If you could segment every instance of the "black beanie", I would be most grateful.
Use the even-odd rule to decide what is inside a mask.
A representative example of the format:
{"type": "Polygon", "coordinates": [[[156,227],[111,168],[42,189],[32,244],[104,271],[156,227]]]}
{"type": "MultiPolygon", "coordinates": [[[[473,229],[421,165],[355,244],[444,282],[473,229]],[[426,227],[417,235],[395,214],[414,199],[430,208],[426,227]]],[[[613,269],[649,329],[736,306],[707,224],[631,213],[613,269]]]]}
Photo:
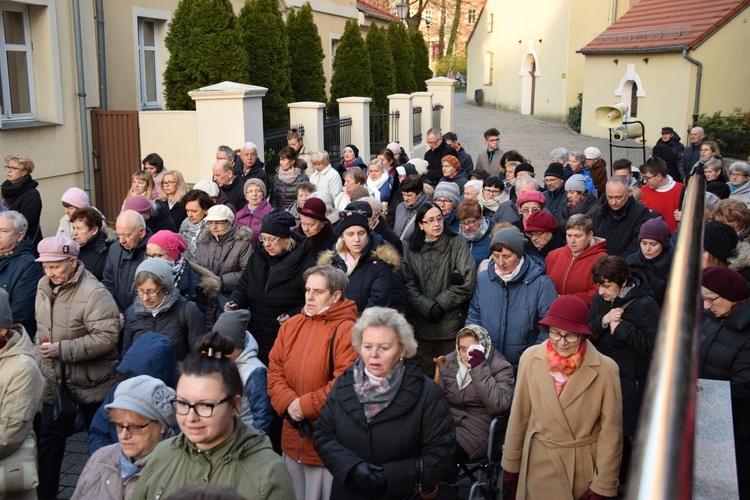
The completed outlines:
{"type": "Polygon", "coordinates": [[[291,237],[292,232],[291,228],[296,225],[296,220],[292,215],[284,210],[279,209],[275,209],[262,218],[261,233],[269,234],[276,237],[287,238],[291,237]]]}

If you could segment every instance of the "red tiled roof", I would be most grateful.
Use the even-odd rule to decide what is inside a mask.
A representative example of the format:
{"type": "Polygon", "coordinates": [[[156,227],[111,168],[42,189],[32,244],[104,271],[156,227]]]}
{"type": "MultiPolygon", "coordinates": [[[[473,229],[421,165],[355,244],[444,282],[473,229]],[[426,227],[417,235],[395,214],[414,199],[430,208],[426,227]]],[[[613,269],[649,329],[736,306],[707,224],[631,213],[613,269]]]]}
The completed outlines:
{"type": "Polygon", "coordinates": [[[365,14],[366,17],[372,17],[380,19],[387,21],[398,21],[399,19],[397,16],[387,11],[377,7],[363,0],[357,0],[357,9],[365,14]]]}
{"type": "Polygon", "coordinates": [[[626,13],[578,52],[585,54],[594,53],[675,51],[687,48],[693,49],[716,31],[734,16],[750,5],[750,0],[640,0],[626,13]]]}

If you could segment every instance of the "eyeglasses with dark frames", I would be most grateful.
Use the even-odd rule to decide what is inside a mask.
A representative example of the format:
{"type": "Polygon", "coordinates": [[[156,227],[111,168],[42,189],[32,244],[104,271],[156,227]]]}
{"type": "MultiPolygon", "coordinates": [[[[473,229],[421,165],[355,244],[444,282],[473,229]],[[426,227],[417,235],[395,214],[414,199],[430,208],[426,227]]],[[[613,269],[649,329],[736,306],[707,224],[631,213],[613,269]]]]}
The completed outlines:
{"type": "Polygon", "coordinates": [[[212,417],[215,407],[227,402],[232,399],[232,396],[228,396],[223,399],[215,403],[200,402],[194,404],[190,404],[185,401],[177,399],[172,399],[172,405],[176,414],[181,415],[188,415],[190,409],[193,409],[197,416],[204,418],[212,417]]]}

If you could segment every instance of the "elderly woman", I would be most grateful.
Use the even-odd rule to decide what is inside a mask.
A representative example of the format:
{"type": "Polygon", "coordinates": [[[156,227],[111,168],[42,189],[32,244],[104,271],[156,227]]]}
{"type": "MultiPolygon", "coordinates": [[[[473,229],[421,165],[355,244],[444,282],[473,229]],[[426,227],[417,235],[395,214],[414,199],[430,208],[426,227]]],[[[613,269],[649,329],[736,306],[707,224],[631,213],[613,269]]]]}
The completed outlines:
{"type": "Polygon", "coordinates": [[[354,167],[359,167],[363,170],[365,170],[365,163],[359,156],[359,150],[354,144],[347,144],[342,151],[343,159],[339,167],[339,171],[343,177],[343,173],[354,167]]]}
{"type": "Polygon", "coordinates": [[[124,311],[125,325],[123,333],[122,351],[124,355],[134,342],[143,334],[153,331],[168,337],[173,345],[178,361],[185,358],[198,338],[205,333],[203,317],[197,305],[181,296],[174,284],[173,266],[164,259],[146,259],[136,270],[134,285],[137,295],[132,305],[124,311]]]}
{"type": "Polygon", "coordinates": [[[539,191],[535,189],[531,189],[520,194],[516,200],[516,208],[520,217],[512,223],[523,232],[527,221],[530,215],[543,210],[546,204],[546,197],[539,191]]]}
{"type": "Polygon", "coordinates": [[[304,207],[299,211],[300,217],[300,224],[296,232],[305,236],[308,240],[312,249],[311,258],[316,261],[321,253],[331,249],[336,244],[337,236],[333,230],[331,222],[326,216],[327,208],[326,204],[322,199],[315,197],[311,197],[306,202],[304,207]]]}
{"type": "Polygon", "coordinates": [[[159,197],[156,201],[157,209],[165,213],[169,213],[176,229],[180,227],[183,221],[187,217],[186,210],[181,200],[188,191],[187,186],[181,173],[176,170],[163,172],[163,177],[160,182],[161,188],[159,197]]]}
{"type": "Polygon", "coordinates": [[[475,200],[466,199],[459,203],[456,212],[456,218],[459,222],[459,229],[458,233],[466,242],[477,267],[485,259],[489,256],[490,236],[490,220],[482,215],[482,206],[475,200]]]}
{"type": "MultiPolygon", "coordinates": [[[[356,186],[365,186],[367,177],[363,170],[360,167],[356,166],[348,169],[342,174],[344,189],[334,200],[334,205],[337,210],[343,210],[351,201],[350,195],[356,186]]],[[[375,193],[370,193],[370,196],[376,197],[375,193]]]]}
{"type": "Polygon", "coordinates": [[[557,225],[557,221],[551,213],[545,210],[532,213],[525,222],[524,233],[530,242],[524,246],[527,252],[534,253],[546,259],[550,252],[565,246],[566,242],[559,234],[557,225]]]}
{"type": "Polygon", "coordinates": [[[114,394],[114,400],[105,406],[109,413],[109,418],[117,430],[118,442],[99,449],[88,460],[78,480],[72,499],[82,500],[89,499],[94,500],[106,498],[116,500],[129,500],[151,453],[161,441],[172,436],[177,423],[171,403],[175,395],[175,391],[160,380],[147,375],[141,375],[124,381],[119,384],[114,394]]]}
{"type": "Polygon", "coordinates": [[[299,183],[296,187],[295,192],[296,199],[287,210],[291,215],[292,213],[299,226],[300,219],[299,210],[303,209],[307,200],[316,190],[316,186],[308,181],[304,181],[299,183]]]}
{"type": "Polygon", "coordinates": [[[572,216],[578,214],[583,214],[591,217],[598,205],[598,199],[594,193],[586,189],[586,181],[583,175],[579,174],[574,174],[565,181],[565,190],[567,198],[567,202],[563,207],[558,218],[559,222],[558,227],[564,230],[566,221],[572,216]]]}
{"type": "Polygon", "coordinates": [[[487,455],[487,438],[493,417],[508,412],[512,403],[515,381],[512,367],[503,356],[492,347],[490,336],[486,329],[478,325],[468,325],[459,331],[455,341],[456,349],[445,357],[445,362],[439,365],[439,384],[443,391],[450,406],[455,426],[458,445],[456,452],[458,461],[475,460],[487,455]]]}
{"type": "Polygon", "coordinates": [[[463,200],[478,200],[483,188],[483,181],[475,179],[467,181],[464,185],[463,200]]]}
{"type": "Polygon", "coordinates": [[[662,306],[671,266],[673,254],[673,247],[670,236],[669,228],[662,218],[656,218],[645,222],[641,227],[639,234],[639,250],[626,257],[626,262],[632,271],[638,271],[646,277],[656,303],[662,306]]]}
{"type": "Polygon", "coordinates": [[[419,340],[418,359],[425,373],[434,374],[433,358],[450,353],[455,347],[455,333],[463,324],[468,304],[476,282],[475,262],[463,238],[446,228],[441,210],[431,202],[427,202],[416,211],[415,228],[404,254],[404,268],[407,303],[407,316],[414,326],[416,335],[419,340]]]}
{"type": "Polygon", "coordinates": [[[383,162],[377,158],[370,161],[367,167],[367,180],[365,184],[369,191],[375,194],[375,199],[382,203],[388,203],[390,199],[393,186],[393,176],[389,174],[383,162]]]}
{"type": "Polygon", "coordinates": [[[349,204],[341,214],[341,221],[338,228],[340,236],[334,248],[320,254],[317,260],[318,265],[329,264],[345,272],[348,277],[348,285],[344,296],[355,302],[359,315],[366,308],[375,306],[388,307],[403,311],[405,304],[403,280],[400,273],[401,260],[395,248],[384,242],[381,236],[371,231],[369,221],[372,217],[372,210],[368,202],[360,201],[349,204]]]}
{"type": "Polygon", "coordinates": [[[230,301],[225,306],[225,310],[248,309],[251,313],[249,329],[259,343],[258,357],[264,364],[268,364],[268,355],[275,341],[280,325],[291,316],[298,313],[305,302],[302,274],[308,268],[312,266],[310,244],[305,237],[291,230],[295,223],[292,215],[282,210],[274,210],[264,217],[260,232],[260,247],[252,253],[232,293],[230,301]]]}
{"type": "Polygon", "coordinates": [[[3,206],[10,210],[18,211],[27,219],[28,227],[27,236],[35,247],[42,239],[40,220],[42,208],[42,202],[40,194],[37,188],[39,183],[31,178],[35,167],[34,162],[27,156],[13,154],[5,157],[6,179],[0,187],[3,206]]]}
{"type": "Polygon", "coordinates": [[[327,192],[332,200],[342,191],[342,180],[340,175],[330,164],[330,157],[327,151],[314,152],[311,156],[311,162],[314,170],[309,176],[309,181],[316,186],[318,192],[327,192]]]}
{"type": "Polygon", "coordinates": [[[440,182],[449,182],[454,183],[458,186],[461,193],[463,193],[464,186],[468,180],[465,171],[461,169],[461,165],[458,159],[452,155],[446,155],[441,160],[441,165],[443,176],[440,180],[440,182]]]}
{"type": "Polygon", "coordinates": [[[333,479],[313,447],[312,435],[314,430],[313,422],[319,418],[320,412],[335,381],[351,364],[358,355],[352,347],[351,332],[358,317],[356,304],[345,296],[348,280],[345,273],[328,265],[320,265],[304,271],[305,289],[305,305],[301,311],[283,324],[269,356],[268,391],[272,405],[278,414],[285,417],[281,444],[286,464],[294,483],[297,498],[326,499],[330,497],[333,479]]]}
{"type": "Polygon", "coordinates": [[[102,279],[110,245],[116,240],[116,233],[109,230],[104,222],[102,214],[96,209],[92,207],[77,209],[71,216],[72,238],[80,247],[78,259],[98,280],[102,279]]]}
{"type": "MultiPolygon", "coordinates": [[[[699,362],[699,377],[714,380],[726,380],[730,382],[736,458],[738,471],[747,471],[750,466],[750,376],[750,364],[747,360],[750,353],[750,304],[746,280],[738,273],[730,269],[721,267],[714,267],[703,270],[701,294],[704,310],[701,331],[699,362]]],[[[750,494],[750,478],[745,474],[738,474],[740,498],[747,498],[750,494]]]]}
{"type": "Polygon", "coordinates": [[[550,338],[542,344],[529,348],[521,358],[516,388],[504,444],[501,465],[505,472],[502,485],[517,498],[569,498],[590,500],[617,495],[622,443],[622,402],[617,364],[609,358],[600,354],[588,339],[592,335],[588,325],[588,308],[582,300],[572,296],[561,296],[554,301],[547,316],[539,322],[550,338]]]}
{"type": "Polygon", "coordinates": [[[36,343],[39,355],[41,372],[45,380],[38,446],[39,478],[38,497],[55,497],[58,492],[60,471],[67,439],[74,431],[76,412],[64,412],[55,416],[55,400],[59,396],[73,402],[83,414],[87,429],[113,382],[113,375],[117,362],[117,345],[119,334],[119,310],[112,295],[94,276],[78,263],[79,245],[74,241],[61,235],[41,240],[38,246],[39,259],[46,275],[39,282],[35,303],[37,323],[36,343]]]}
{"type": "Polygon", "coordinates": [[[223,309],[239,280],[252,252],[252,232],[249,228],[235,225],[233,212],[224,205],[214,205],[209,209],[206,217],[207,225],[199,234],[195,262],[208,270],[218,278],[220,284],[216,303],[209,304],[206,317],[206,325],[209,330],[223,309]]]}
{"type": "Polygon", "coordinates": [[[537,322],[546,316],[552,302],[557,296],[554,284],[550,278],[544,274],[545,268],[544,260],[538,255],[524,252],[525,237],[514,227],[507,227],[496,232],[492,238],[490,247],[491,261],[487,269],[479,273],[466,324],[479,324],[488,330],[494,347],[517,369],[518,363],[522,353],[530,346],[541,343],[546,339],[546,335],[538,329],[537,322]]]}
{"type": "Polygon", "coordinates": [[[161,184],[165,174],[170,171],[165,168],[163,159],[156,153],[149,154],[142,160],[143,170],[147,171],[151,176],[153,180],[154,200],[158,199],[160,194],[161,184]]]}
{"type": "Polygon", "coordinates": [[[166,208],[159,210],[158,206],[152,201],[141,195],[132,195],[123,206],[123,210],[133,210],[142,215],[148,228],[153,233],[163,230],[177,231],[170,214],[166,208]]]}
{"type": "Polygon", "coordinates": [[[499,177],[491,176],[484,180],[482,190],[479,194],[478,201],[483,209],[483,216],[491,218],[495,213],[501,204],[509,199],[508,193],[505,192],[505,185],[499,177]]]}
{"type": "Polygon", "coordinates": [[[235,221],[238,226],[243,226],[249,228],[252,233],[251,243],[253,248],[257,248],[257,243],[260,236],[260,229],[263,218],[274,209],[266,199],[267,193],[265,183],[260,179],[250,178],[245,181],[244,188],[245,197],[247,204],[236,215],[235,221]]]}
{"type": "Polygon", "coordinates": [[[704,171],[706,179],[706,182],[718,181],[722,182],[727,183],[729,179],[727,177],[724,170],[724,159],[713,158],[705,162],[704,171]]]}
{"type": "Polygon", "coordinates": [[[173,266],[174,280],[175,286],[183,297],[197,304],[202,313],[206,313],[206,302],[205,297],[215,297],[219,290],[220,284],[219,278],[205,268],[193,262],[187,261],[184,255],[187,249],[187,244],[182,236],[174,232],[163,230],[152,235],[147,244],[146,251],[146,258],[159,258],[165,260],[173,266]]]}
{"type": "Polygon", "coordinates": [[[205,218],[209,209],[214,203],[207,193],[201,190],[191,190],[182,198],[182,202],[185,207],[187,216],[183,221],[179,229],[180,234],[188,244],[188,249],[185,256],[188,260],[194,260],[197,246],[197,237],[199,232],[205,227],[206,223],[205,218]]]}
{"type": "Polygon", "coordinates": [[[287,209],[296,201],[296,188],[299,183],[309,181],[308,176],[304,173],[302,164],[298,161],[296,151],[291,147],[287,146],[280,151],[278,155],[279,161],[279,169],[277,173],[273,178],[270,189],[270,203],[273,208],[287,209]]]}
{"type": "Polygon", "coordinates": [[[729,199],[735,199],[743,202],[750,206],[750,183],[747,182],[750,177],[750,165],[748,162],[740,161],[736,161],[730,165],[729,169],[730,175],[730,179],[728,184],[730,191],[729,199]]]}
{"type": "Polygon", "coordinates": [[[373,498],[408,498],[416,489],[423,494],[434,494],[442,482],[451,483],[455,473],[456,436],[450,409],[440,388],[424,374],[414,359],[417,349],[412,328],[403,316],[392,309],[374,307],[365,310],[352,331],[352,342],[359,356],[337,380],[321,412],[314,438],[315,449],[334,478],[330,499],[373,498]]]}
{"type": "Polygon", "coordinates": [[[444,218],[445,226],[455,233],[459,233],[459,221],[456,216],[457,212],[457,208],[460,201],[460,191],[457,184],[442,180],[435,188],[433,199],[435,203],[439,207],[444,218]]]}
{"type": "Polygon", "coordinates": [[[702,263],[704,269],[716,266],[727,266],[733,252],[737,246],[739,239],[734,229],[726,224],[713,220],[709,220],[704,225],[704,237],[702,263]]]}
{"type": "Polygon", "coordinates": [[[261,498],[273,500],[287,500],[295,497],[292,482],[281,458],[274,453],[265,434],[251,427],[243,425],[239,415],[243,392],[243,384],[236,366],[230,357],[236,347],[233,341],[216,332],[203,337],[196,346],[196,351],[188,356],[180,365],[180,377],[176,387],[176,394],[171,402],[182,434],[160,443],[151,454],[131,498],[142,500],[158,497],[169,497],[178,490],[199,480],[214,487],[230,487],[246,498],[261,498]]]}
{"type": "Polygon", "coordinates": [[[57,232],[56,234],[70,238],[73,238],[72,233],[72,226],[70,218],[75,211],[82,208],[87,208],[90,204],[88,194],[80,188],[74,187],[70,188],[62,195],[61,200],[65,214],[61,217],[57,232]]]}
{"type": "Polygon", "coordinates": [[[592,279],[591,271],[598,259],[607,255],[606,248],[606,241],[599,237],[594,237],[594,221],[586,215],[578,214],[569,218],[566,224],[566,245],[550,252],[546,258],[546,273],[553,281],[559,295],[573,295],[582,299],[589,307],[598,288],[592,279]]]}

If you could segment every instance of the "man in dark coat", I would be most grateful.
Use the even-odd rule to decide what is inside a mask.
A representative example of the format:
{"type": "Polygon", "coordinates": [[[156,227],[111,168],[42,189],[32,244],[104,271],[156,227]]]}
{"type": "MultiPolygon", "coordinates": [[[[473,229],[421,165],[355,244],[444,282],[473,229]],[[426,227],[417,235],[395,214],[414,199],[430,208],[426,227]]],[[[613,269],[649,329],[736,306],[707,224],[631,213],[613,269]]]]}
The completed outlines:
{"type": "Polygon", "coordinates": [[[456,158],[460,161],[461,169],[467,176],[474,168],[474,163],[471,157],[461,145],[458,141],[457,136],[454,132],[447,132],[443,137],[444,142],[456,150],[456,158]]]}
{"type": "Polygon", "coordinates": [[[217,160],[212,169],[213,179],[218,185],[221,191],[226,194],[228,203],[234,207],[236,211],[240,211],[247,203],[244,194],[243,180],[238,176],[236,176],[231,164],[225,160],[217,160]]]}
{"type": "MultiPolygon", "coordinates": [[[[238,175],[242,178],[244,187],[244,181],[250,178],[256,178],[262,180],[266,186],[266,192],[271,192],[271,182],[265,169],[265,165],[258,156],[257,147],[253,142],[246,142],[241,149],[240,156],[242,160],[241,167],[241,171],[238,175]]],[[[237,207],[238,212],[241,207],[237,207]]]]}
{"type": "Polygon", "coordinates": [[[135,294],[134,281],[136,269],[146,258],[146,246],[152,234],[141,215],[133,210],[125,210],[118,216],[115,227],[118,237],[118,241],[114,242],[110,247],[103,275],[102,282],[112,295],[116,302],[122,318],[122,314],[133,302],[135,294]]]}
{"type": "Polygon", "coordinates": [[[649,209],[636,201],[631,195],[632,191],[629,181],[621,176],[613,176],[607,183],[605,188],[606,202],[593,212],[591,216],[595,223],[594,235],[606,239],[606,249],[608,255],[617,255],[625,257],[633,253],[639,246],[638,236],[642,225],[651,218],[649,209]]]}
{"type": "Polygon", "coordinates": [[[558,163],[551,163],[548,167],[544,174],[544,181],[547,189],[543,192],[546,200],[545,208],[554,216],[558,218],[563,208],[567,202],[567,198],[565,188],[565,177],[563,164],[558,163]]]}
{"type": "Polygon", "coordinates": [[[10,305],[14,322],[22,324],[33,341],[37,329],[35,315],[35,299],[38,283],[44,273],[40,264],[36,262],[32,242],[26,236],[28,225],[24,216],[16,211],[2,211],[0,215],[0,286],[8,292],[10,305]]]}
{"type": "Polygon", "coordinates": [[[662,127],[660,139],[656,142],[655,146],[659,146],[661,145],[669,147],[674,154],[676,159],[679,161],[682,157],[685,147],[681,142],[680,136],[676,133],[672,127],[662,127]]]}
{"type": "Polygon", "coordinates": [[[705,139],[705,133],[703,127],[693,127],[690,131],[690,145],[683,151],[681,161],[677,164],[683,179],[689,174],[692,168],[700,159],[700,148],[705,139]]]}
{"type": "Polygon", "coordinates": [[[221,159],[229,161],[236,175],[242,177],[243,171],[243,163],[240,156],[229,146],[225,145],[221,145],[217,148],[216,155],[216,160],[221,160],[221,159]]]}
{"type": "Polygon", "coordinates": [[[440,129],[436,128],[431,128],[426,135],[426,139],[429,150],[424,154],[424,159],[428,164],[426,175],[429,182],[433,185],[437,185],[439,180],[443,177],[441,159],[447,155],[456,155],[456,150],[444,141],[440,129]]]}

